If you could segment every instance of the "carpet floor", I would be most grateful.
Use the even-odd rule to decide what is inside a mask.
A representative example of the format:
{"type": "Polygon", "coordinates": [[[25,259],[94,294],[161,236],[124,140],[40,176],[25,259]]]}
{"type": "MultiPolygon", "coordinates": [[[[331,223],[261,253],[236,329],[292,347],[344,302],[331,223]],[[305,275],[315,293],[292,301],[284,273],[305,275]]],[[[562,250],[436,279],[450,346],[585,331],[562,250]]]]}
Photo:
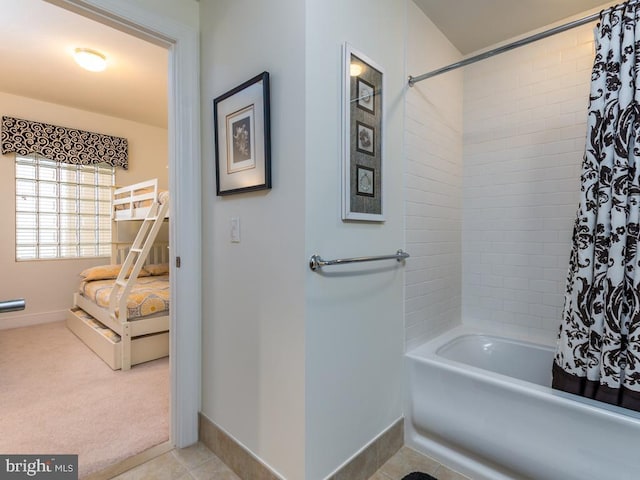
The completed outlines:
{"type": "Polygon", "coordinates": [[[78,454],[80,479],[169,439],[169,366],[168,357],[138,365],[125,372],[112,370],[65,326],[64,321],[0,331],[0,454],[78,454]]]}

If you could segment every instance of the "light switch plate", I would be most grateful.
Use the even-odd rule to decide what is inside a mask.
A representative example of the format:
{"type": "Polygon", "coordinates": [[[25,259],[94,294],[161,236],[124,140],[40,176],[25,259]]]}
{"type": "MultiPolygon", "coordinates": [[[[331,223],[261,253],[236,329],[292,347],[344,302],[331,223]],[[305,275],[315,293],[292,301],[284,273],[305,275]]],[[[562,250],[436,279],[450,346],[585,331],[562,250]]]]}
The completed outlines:
{"type": "Polygon", "coordinates": [[[240,221],[239,217],[232,217],[231,222],[230,239],[232,243],[240,243],[240,221]]]}

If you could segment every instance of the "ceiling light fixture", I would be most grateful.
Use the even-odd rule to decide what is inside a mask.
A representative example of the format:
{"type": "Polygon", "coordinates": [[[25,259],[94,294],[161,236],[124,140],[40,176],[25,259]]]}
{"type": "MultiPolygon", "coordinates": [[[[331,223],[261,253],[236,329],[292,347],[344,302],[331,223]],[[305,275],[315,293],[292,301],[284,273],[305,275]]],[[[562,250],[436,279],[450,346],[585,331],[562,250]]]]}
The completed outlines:
{"type": "Polygon", "coordinates": [[[94,72],[99,72],[106,69],[106,58],[104,54],[94,50],[86,48],[76,48],[74,51],[74,59],[84,69],[94,72]]]}

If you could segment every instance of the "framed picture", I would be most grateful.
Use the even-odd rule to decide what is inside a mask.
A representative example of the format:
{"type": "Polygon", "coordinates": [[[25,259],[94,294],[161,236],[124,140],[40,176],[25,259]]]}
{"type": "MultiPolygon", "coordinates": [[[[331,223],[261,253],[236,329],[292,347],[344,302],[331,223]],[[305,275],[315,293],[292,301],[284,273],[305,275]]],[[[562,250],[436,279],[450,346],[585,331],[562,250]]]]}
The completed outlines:
{"type": "Polygon", "coordinates": [[[364,221],[384,221],[383,208],[383,140],[384,136],[383,113],[384,71],[379,65],[346,42],[343,47],[343,90],[342,111],[343,121],[342,188],[342,220],[347,221],[355,220],[364,221]]]}
{"type": "Polygon", "coordinates": [[[375,197],[375,170],[371,168],[358,165],[357,168],[357,194],[362,196],[375,197]]]}
{"type": "Polygon", "coordinates": [[[216,192],[219,196],[271,188],[270,125],[269,72],[263,72],[226,93],[214,99],[214,133],[216,153],[215,163],[216,173],[216,192]]]}
{"type": "Polygon", "coordinates": [[[356,132],[357,136],[356,141],[356,151],[367,154],[375,157],[375,139],[374,128],[356,120],[356,132]]]}
{"type": "Polygon", "coordinates": [[[362,109],[372,114],[375,114],[375,90],[373,85],[362,79],[358,77],[357,80],[357,97],[358,99],[357,106],[362,109]]]}

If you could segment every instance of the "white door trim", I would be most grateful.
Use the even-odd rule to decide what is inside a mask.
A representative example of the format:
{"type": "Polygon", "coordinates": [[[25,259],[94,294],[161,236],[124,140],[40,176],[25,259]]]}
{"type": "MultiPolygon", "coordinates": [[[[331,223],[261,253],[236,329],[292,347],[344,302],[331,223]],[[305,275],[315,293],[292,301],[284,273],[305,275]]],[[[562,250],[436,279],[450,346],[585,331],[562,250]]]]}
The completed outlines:
{"type": "Polygon", "coordinates": [[[169,184],[171,195],[170,245],[171,249],[171,375],[171,443],[181,449],[198,441],[198,416],[201,398],[201,318],[202,314],[201,289],[201,190],[199,52],[199,30],[167,16],[156,10],[134,2],[118,0],[45,0],[167,47],[169,51],[169,184]],[[176,268],[175,259],[179,255],[182,267],[176,268]]]}

